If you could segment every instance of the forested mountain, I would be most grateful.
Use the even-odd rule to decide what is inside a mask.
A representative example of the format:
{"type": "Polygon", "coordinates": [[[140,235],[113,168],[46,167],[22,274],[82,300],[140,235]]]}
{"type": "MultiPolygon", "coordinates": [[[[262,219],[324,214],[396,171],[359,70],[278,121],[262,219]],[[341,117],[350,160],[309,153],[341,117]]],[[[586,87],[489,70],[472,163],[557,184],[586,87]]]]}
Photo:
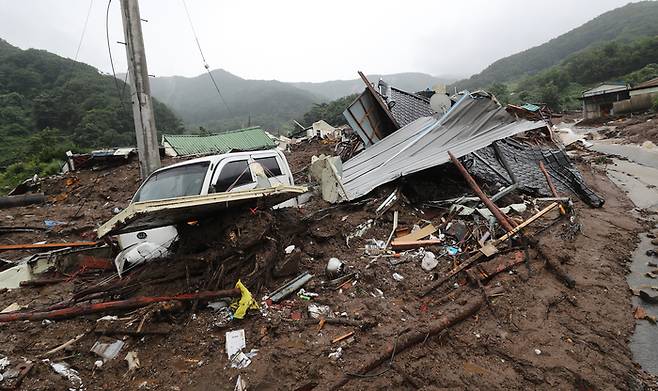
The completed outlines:
{"type": "MultiPolygon", "coordinates": [[[[300,120],[305,113],[313,108],[315,104],[320,104],[362,91],[365,87],[361,79],[331,81],[319,83],[289,83],[272,80],[250,80],[241,78],[221,69],[211,71],[227,104],[220,98],[208,74],[190,78],[178,76],[168,77],[157,77],[151,81],[152,93],[174,111],[185,123],[191,131],[200,126],[215,130],[228,130],[255,124],[260,125],[270,130],[285,130],[292,119],[300,120]]],[[[398,88],[414,91],[426,89],[437,83],[447,81],[422,73],[401,73],[388,75],[368,75],[369,79],[376,83],[381,77],[398,88]]]]}
{"type": "Polygon", "coordinates": [[[658,76],[658,35],[651,37],[639,38],[630,42],[620,41],[614,41],[584,50],[568,57],[560,63],[534,75],[520,80],[515,86],[509,89],[514,94],[506,98],[501,90],[501,84],[494,84],[494,93],[504,100],[511,99],[519,101],[539,101],[547,103],[555,109],[580,107],[580,103],[577,99],[586,88],[605,81],[624,81],[628,83],[638,83],[658,76]]]}
{"type": "MultiPolygon", "coordinates": [[[[413,92],[427,89],[438,83],[449,84],[456,80],[446,77],[437,77],[423,73],[411,73],[402,73],[382,75],[380,74],[371,74],[366,76],[372,82],[376,84],[381,77],[390,84],[400,89],[413,92]]],[[[330,100],[334,100],[349,95],[362,92],[364,86],[363,82],[359,77],[351,80],[338,80],[315,83],[309,82],[302,82],[290,83],[293,85],[330,100]]]]}
{"type": "MultiPolygon", "coordinates": [[[[94,148],[136,145],[130,100],[130,89],[121,81],[100,73],[96,68],[41,50],[22,50],[0,39],[0,136],[3,141],[0,145],[0,192],[22,180],[35,174],[48,174],[56,171],[65,151],[69,149],[81,151],[94,148]],[[119,90],[123,92],[123,105],[119,95],[119,90]]],[[[157,127],[161,131],[176,132],[182,129],[180,121],[166,106],[154,100],[157,127]]]]}
{"type": "Polygon", "coordinates": [[[151,80],[151,90],[153,95],[173,110],[185,123],[187,127],[193,129],[200,126],[214,130],[230,130],[254,124],[271,130],[276,129],[292,119],[301,117],[314,103],[322,101],[323,98],[285,83],[273,80],[246,80],[220,69],[211,71],[227,104],[224,104],[207,73],[191,78],[178,76],[168,77],[157,77],[151,80]]]}
{"type": "Polygon", "coordinates": [[[507,83],[526,76],[531,76],[559,63],[569,56],[582,50],[608,42],[617,40],[624,42],[631,41],[641,37],[658,35],[658,1],[644,1],[636,3],[632,3],[605,13],[582,25],[543,44],[496,61],[481,72],[467,79],[454,83],[460,89],[471,89],[484,88],[495,82],[502,83],[507,83]]]}

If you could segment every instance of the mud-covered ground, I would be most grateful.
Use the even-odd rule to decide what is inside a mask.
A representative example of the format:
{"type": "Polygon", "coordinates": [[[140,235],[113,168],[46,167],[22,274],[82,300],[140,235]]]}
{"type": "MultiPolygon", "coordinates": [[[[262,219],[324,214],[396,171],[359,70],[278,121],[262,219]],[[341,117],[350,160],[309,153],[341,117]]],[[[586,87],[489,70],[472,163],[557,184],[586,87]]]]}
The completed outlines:
{"type": "MultiPolygon", "coordinates": [[[[422,330],[439,317],[458,312],[465,301],[482,294],[461,276],[422,300],[416,294],[453,266],[453,258],[441,257],[437,269],[426,273],[416,260],[392,266],[385,257],[373,262],[363,251],[367,238],[386,240],[391,230],[390,212],[379,219],[361,238],[353,238],[347,247],[345,237],[374,215],[373,210],[389,192],[382,190],[372,204],[332,208],[317,198],[299,209],[271,211],[280,248],[293,244],[302,252],[298,271],[308,270],[315,276],[304,288],[320,295],[308,301],[294,295],[263,312],[252,309],[244,319],[222,323],[221,316],[201,303],[193,313],[189,304],[145,321],[144,329],[166,331],[166,335],[117,336],[126,343],[117,357],[98,368],[93,364],[99,358],[89,350],[100,337],[93,330],[114,327],[135,329],[145,314],[139,310],[119,312],[117,322],[99,321],[99,314],[52,322],[20,322],[0,324],[0,352],[14,364],[25,358],[35,364],[20,388],[28,390],[70,389],[72,383],[56,373],[38,356],[79,335],[85,335],[70,347],[48,357],[53,362],[65,361],[78,371],[85,389],[233,390],[239,373],[252,390],[289,390],[328,389],[347,373],[352,373],[407,334],[422,330]],[[225,347],[225,331],[245,329],[247,350],[259,349],[246,369],[230,369],[225,347]],[[350,271],[360,272],[358,279],[338,290],[323,287],[325,265],[331,256],[344,261],[350,271]],[[306,311],[311,303],[328,305],[337,317],[375,325],[369,328],[326,324],[321,331],[306,311]],[[128,373],[125,354],[136,351],[142,368],[128,373]],[[354,335],[334,344],[331,340],[353,331],[354,335]],[[340,347],[343,351],[339,359],[328,357],[340,347]],[[393,278],[394,272],[405,278],[400,282],[393,278]]],[[[562,261],[564,269],[577,281],[574,289],[568,288],[551,273],[533,250],[529,250],[529,261],[494,277],[485,284],[504,288],[503,294],[493,297],[477,314],[447,330],[393,356],[366,376],[351,378],[344,390],[415,389],[647,389],[656,385],[632,361],[627,342],[634,328],[631,294],[625,279],[637,232],[642,228],[629,212],[633,208],[625,195],[601,173],[582,165],[581,169],[591,187],[607,201],[602,209],[593,209],[576,200],[575,209],[583,231],[572,240],[562,238],[566,225],[562,221],[534,235],[559,215],[556,210],[530,227],[528,236],[540,241],[542,248],[562,261]]],[[[86,238],[88,231],[112,216],[112,207],[125,207],[138,184],[135,164],[108,172],[82,172],[73,174],[80,182],[68,198],[48,205],[19,208],[3,211],[14,216],[13,224],[36,224],[45,219],[76,221],[86,229],[69,233],[67,225],[47,233],[6,234],[0,237],[3,243],[86,238]]],[[[0,309],[14,303],[34,309],[66,299],[80,282],[71,281],[40,288],[26,288],[0,293],[0,309]]],[[[179,279],[159,284],[140,286],[134,294],[172,294],[196,290],[196,276],[186,277],[189,266],[164,262],[144,269],[163,275],[182,275],[179,279]]],[[[401,226],[441,224],[442,212],[403,203],[398,205],[401,226]]],[[[309,145],[295,146],[306,156],[290,158],[292,172],[301,171],[315,152],[309,145]]],[[[66,178],[58,178],[44,190],[52,196],[66,191],[66,178]]],[[[258,293],[257,299],[286,282],[288,277],[270,280],[258,293]]],[[[518,256],[513,250],[498,256],[497,260],[518,256]]],[[[212,259],[212,251],[199,256],[199,263],[212,259]]],[[[262,215],[249,217],[256,227],[262,215]]]]}

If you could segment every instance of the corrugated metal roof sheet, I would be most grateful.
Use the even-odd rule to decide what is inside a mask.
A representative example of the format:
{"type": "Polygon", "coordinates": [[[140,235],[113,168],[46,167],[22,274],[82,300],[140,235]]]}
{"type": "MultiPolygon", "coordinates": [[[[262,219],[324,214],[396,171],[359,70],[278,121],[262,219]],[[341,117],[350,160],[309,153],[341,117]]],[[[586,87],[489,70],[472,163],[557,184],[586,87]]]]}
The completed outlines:
{"type": "Polygon", "coordinates": [[[540,107],[536,105],[530,103],[526,103],[521,106],[521,108],[533,112],[540,110],[540,107]]]}
{"type": "Polygon", "coordinates": [[[616,92],[624,91],[629,89],[629,86],[625,84],[609,83],[611,84],[603,84],[593,88],[585,91],[582,93],[582,97],[585,97],[599,95],[616,92]]]}
{"type": "Polygon", "coordinates": [[[633,87],[632,90],[654,87],[658,86],[658,77],[657,77],[641,83],[633,87]]]}
{"type": "Polygon", "coordinates": [[[381,185],[406,175],[449,162],[448,149],[458,158],[486,146],[497,140],[511,136],[524,131],[545,127],[546,123],[542,121],[515,120],[512,116],[488,97],[475,94],[465,94],[442,118],[430,117],[422,117],[395,132],[367,149],[346,162],[343,168],[342,183],[348,199],[352,200],[361,197],[381,185]]]}
{"type": "Polygon", "coordinates": [[[200,135],[163,135],[163,144],[168,143],[175,151],[179,156],[217,154],[225,153],[235,150],[245,151],[274,148],[276,144],[259,126],[229,131],[206,136],[200,135]]]}

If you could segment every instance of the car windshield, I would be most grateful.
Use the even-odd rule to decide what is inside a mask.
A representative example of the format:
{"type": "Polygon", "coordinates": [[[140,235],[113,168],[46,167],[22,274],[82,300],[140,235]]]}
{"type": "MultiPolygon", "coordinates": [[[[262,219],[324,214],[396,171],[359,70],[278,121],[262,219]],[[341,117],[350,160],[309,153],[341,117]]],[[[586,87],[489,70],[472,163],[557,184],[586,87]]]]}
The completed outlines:
{"type": "Polygon", "coordinates": [[[148,179],[135,196],[133,200],[134,202],[164,199],[196,195],[200,194],[209,164],[209,162],[190,164],[163,170],[152,175],[148,179]]]}

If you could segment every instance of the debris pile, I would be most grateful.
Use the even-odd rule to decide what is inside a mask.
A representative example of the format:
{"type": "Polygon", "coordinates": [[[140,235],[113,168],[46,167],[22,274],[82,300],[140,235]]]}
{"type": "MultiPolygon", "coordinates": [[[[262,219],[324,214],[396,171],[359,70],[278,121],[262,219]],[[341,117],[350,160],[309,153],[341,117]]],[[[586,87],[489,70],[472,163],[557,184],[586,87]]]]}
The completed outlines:
{"type": "Polygon", "coordinates": [[[45,202],[4,210],[14,216],[0,234],[6,245],[0,284],[16,283],[0,292],[0,326],[5,337],[0,358],[0,386],[31,389],[134,388],[209,389],[223,383],[223,389],[420,389],[437,383],[459,388],[536,388],[548,383],[553,388],[628,388],[631,383],[646,380],[617,340],[632,331],[632,316],[616,309],[628,307],[621,257],[628,253],[634,226],[616,187],[592,173],[586,165],[575,166],[552,137],[551,128],[544,121],[516,119],[485,93],[463,93],[440,105],[381,83],[378,90],[368,83],[360,100],[377,108],[390,125],[363,136],[372,123],[358,122],[358,140],[320,125],[312,138],[284,145],[296,181],[309,181],[315,190],[294,208],[270,208],[286,199],[269,189],[256,189],[260,195],[239,203],[227,193],[208,194],[212,202],[192,196],[152,203],[129,203],[138,185],[134,162],[104,171],[77,171],[39,181],[45,202]],[[118,250],[113,234],[151,229],[175,223],[180,237],[158,260],[131,263],[118,274],[113,260],[118,250]],[[614,236],[619,242],[612,247],[602,239],[614,236]]]}

